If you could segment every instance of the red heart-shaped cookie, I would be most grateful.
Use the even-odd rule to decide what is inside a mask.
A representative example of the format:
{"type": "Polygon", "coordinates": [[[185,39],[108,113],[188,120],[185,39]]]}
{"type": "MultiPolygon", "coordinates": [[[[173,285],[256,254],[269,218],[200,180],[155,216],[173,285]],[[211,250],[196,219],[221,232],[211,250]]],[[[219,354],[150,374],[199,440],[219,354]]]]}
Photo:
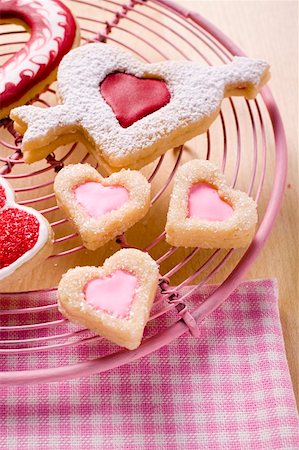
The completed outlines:
{"type": "Polygon", "coordinates": [[[36,245],[39,235],[39,222],[35,216],[23,210],[15,208],[7,208],[0,212],[0,269],[10,266],[12,264],[28,252],[36,245]]]}
{"type": "Polygon", "coordinates": [[[50,255],[52,248],[52,230],[48,223],[41,214],[31,208],[18,205],[14,202],[14,193],[4,178],[0,177],[0,286],[4,287],[4,281],[7,282],[9,278],[13,276],[18,278],[22,276],[34,262],[38,262],[50,255]]]}

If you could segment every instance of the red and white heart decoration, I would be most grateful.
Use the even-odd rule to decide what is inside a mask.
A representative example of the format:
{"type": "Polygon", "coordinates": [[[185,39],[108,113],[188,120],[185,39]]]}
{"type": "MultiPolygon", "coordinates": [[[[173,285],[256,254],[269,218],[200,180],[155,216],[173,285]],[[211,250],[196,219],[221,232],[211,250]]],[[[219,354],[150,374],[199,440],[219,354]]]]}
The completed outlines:
{"type": "Polygon", "coordinates": [[[0,286],[2,287],[7,280],[13,276],[21,276],[25,271],[24,267],[27,266],[28,268],[34,264],[33,260],[40,261],[40,258],[36,259],[38,255],[44,259],[51,253],[52,245],[52,231],[50,226],[44,217],[34,209],[17,204],[14,199],[14,192],[4,178],[0,176],[0,286]]]}
{"type": "Polygon", "coordinates": [[[1,107],[0,118],[8,116],[10,109],[31,99],[47,85],[54,80],[57,68],[62,58],[79,40],[79,28],[70,10],[60,0],[1,0],[0,7],[0,13],[1,21],[21,23],[31,35],[23,47],[4,62],[0,69],[0,101],[1,107]]]}

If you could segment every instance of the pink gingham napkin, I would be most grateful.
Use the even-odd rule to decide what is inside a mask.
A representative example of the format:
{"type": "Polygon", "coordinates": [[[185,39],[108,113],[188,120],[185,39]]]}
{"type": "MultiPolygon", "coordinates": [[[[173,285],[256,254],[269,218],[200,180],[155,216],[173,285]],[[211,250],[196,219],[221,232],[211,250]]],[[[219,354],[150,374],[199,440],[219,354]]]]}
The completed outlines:
{"type": "MultiPolygon", "coordinates": [[[[278,313],[276,284],[272,279],[243,283],[217,311],[205,321],[201,328],[201,338],[196,339],[186,335],[151,355],[133,363],[105,373],[67,382],[10,387],[1,387],[1,405],[0,450],[27,449],[88,449],[144,449],[148,450],[163,449],[256,450],[299,449],[299,426],[294,397],[287,365],[278,313]]],[[[199,293],[193,294],[193,301],[201,301],[211,288],[206,288],[199,293]]],[[[24,363],[21,358],[16,368],[6,363],[5,370],[21,370],[24,363]]],[[[56,352],[55,363],[59,363],[60,353],[56,352]]]]}

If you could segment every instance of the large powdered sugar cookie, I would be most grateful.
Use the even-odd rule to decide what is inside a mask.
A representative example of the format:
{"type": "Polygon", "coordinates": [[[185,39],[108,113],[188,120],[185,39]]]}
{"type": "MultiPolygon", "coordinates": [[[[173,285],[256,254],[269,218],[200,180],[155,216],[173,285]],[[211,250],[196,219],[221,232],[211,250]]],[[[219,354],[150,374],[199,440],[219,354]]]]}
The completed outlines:
{"type": "Polygon", "coordinates": [[[0,118],[7,117],[12,108],[25,103],[31,99],[55,79],[57,68],[63,56],[79,43],[79,29],[71,12],[63,3],[58,0],[0,0],[0,23],[15,23],[23,26],[30,33],[30,37],[23,47],[0,66],[0,103],[1,107],[0,118]]]}
{"type": "Polygon", "coordinates": [[[144,217],[150,206],[150,184],[140,172],[128,170],[123,170],[113,174],[108,178],[103,178],[94,168],[87,164],[66,165],[55,178],[54,189],[58,204],[65,212],[79,233],[85,246],[89,249],[94,250],[125,231],[144,217]]]}
{"type": "Polygon", "coordinates": [[[140,344],[158,286],[159,273],[157,264],[148,254],[135,249],[122,249],[106,260],[102,267],[77,267],[68,271],[62,278],[58,287],[58,304],[60,312],[71,321],[82,325],[115,343],[131,350],[137,348],[140,344]]]}
{"type": "Polygon", "coordinates": [[[206,67],[194,62],[181,62],[169,61],[151,64],[144,64],[137,60],[133,56],[107,44],[94,43],[83,46],[72,51],[62,59],[58,72],[58,89],[61,104],[51,108],[43,109],[32,106],[25,106],[12,110],[11,116],[18,131],[24,135],[22,148],[26,162],[30,163],[43,158],[60,145],[80,139],[90,150],[98,161],[108,172],[126,168],[141,168],[169,149],[179,145],[198,134],[205,132],[217,116],[223,98],[232,95],[241,95],[253,99],[269,77],[269,65],[265,62],[237,56],[229,64],[219,67],[206,67]]]}
{"type": "Polygon", "coordinates": [[[51,227],[45,218],[38,212],[31,208],[16,204],[14,200],[14,192],[4,178],[0,177],[0,289],[13,280],[21,278],[31,269],[49,256],[52,250],[52,241],[53,235],[51,227]]]}
{"type": "Polygon", "coordinates": [[[168,212],[166,228],[166,241],[174,246],[213,248],[234,248],[247,246],[253,238],[257,221],[256,202],[244,192],[230,188],[227,184],[223,175],[215,165],[208,161],[200,160],[193,160],[180,167],[176,175],[168,212]]]}

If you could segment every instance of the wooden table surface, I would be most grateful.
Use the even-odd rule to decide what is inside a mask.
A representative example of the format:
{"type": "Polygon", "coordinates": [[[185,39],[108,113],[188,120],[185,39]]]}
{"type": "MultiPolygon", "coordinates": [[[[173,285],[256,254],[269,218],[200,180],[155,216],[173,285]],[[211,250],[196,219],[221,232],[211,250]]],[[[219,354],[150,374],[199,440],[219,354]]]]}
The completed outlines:
{"type": "Polygon", "coordinates": [[[247,279],[273,277],[278,279],[280,315],[285,343],[286,352],[296,398],[299,406],[299,282],[298,278],[299,270],[299,250],[298,232],[299,214],[298,201],[299,197],[298,176],[298,3],[294,1],[202,1],[198,0],[192,1],[180,0],[181,5],[191,10],[196,11],[213,23],[235,42],[247,55],[251,57],[264,59],[270,63],[272,77],[269,84],[280,111],[284,124],[287,139],[289,164],[288,168],[287,187],[282,208],[273,230],[262,252],[246,276],[247,279]]]}
{"type": "MultiPolygon", "coordinates": [[[[213,23],[233,40],[249,56],[267,60],[271,65],[272,78],[269,84],[280,109],[286,131],[289,153],[289,168],[287,184],[283,206],[272,233],[260,255],[247,274],[247,279],[276,277],[279,285],[279,304],[287,356],[296,397],[299,401],[298,378],[299,369],[298,354],[298,331],[299,327],[298,294],[298,163],[298,109],[297,105],[298,87],[298,42],[297,1],[187,1],[177,1],[190,10],[197,11],[213,23]]],[[[53,270],[48,270],[47,262],[43,267],[39,268],[29,277],[20,284],[12,286],[12,290],[19,289],[37,288],[41,285],[52,285],[58,281],[53,270]]],[[[167,198],[159,204],[159,210],[150,215],[146,231],[154,237],[161,223],[161,214],[167,211],[167,198]]],[[[95,261],[99,261],[116,249],[111,245],[97,253],[95,261]]],[[[81,254],[80,264],[92,264],[90,254],[81,254]]],[[[136,227],[134,231],[141,243],[144,230],[136,227]]],[[[75,256],[68,259],[67,266],[79,264],[75,256]]],[[[60,264],[60,270],[65,270],[61,258],[55,265],[60,264]]]]}
{"type": "Polygon", "coordinates": [[[283,331],[288,362],[298,406],[299,402],[299,303],[298,281],[299,253],[298,231],[299,215],[298,201],[299,197],[298,180],[298,3],[294,1],[226,1],[181,1],[180,3],[189,9],[195,10],[208,19],[234,41],[248,56],[264,59],[270,63],[272,76],[269,85],[280,110],[284,124],[287,138],[289,163],[288,168],[287,187],[282,208],[273,230],[263,250],[247,275],[248,279],[272,277],[277,278],[279,287],[279,300],[280,314],[283,331]]]}

